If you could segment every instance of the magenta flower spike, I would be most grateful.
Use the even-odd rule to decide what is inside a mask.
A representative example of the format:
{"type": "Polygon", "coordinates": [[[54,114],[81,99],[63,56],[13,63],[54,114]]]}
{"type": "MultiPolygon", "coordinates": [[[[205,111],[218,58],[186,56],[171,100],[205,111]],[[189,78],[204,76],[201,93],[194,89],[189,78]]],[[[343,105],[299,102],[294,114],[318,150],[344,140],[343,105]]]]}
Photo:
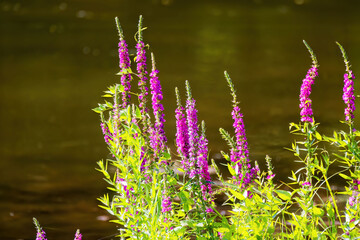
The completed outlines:
{"type": "Polygon", "coordinates": [[[163,197],[162,204],[162,213],[170,212],[172,210],[172,206],[171,199],[169,196],[163,195],[166,197],[163,197]]]}
{"type": "Polygon", "coordinates": [[[146,78],[147,73],[146,56],[145,45],[143,41],[142,34],[142,15],[140,15],[138,27],[138,42],[136,46],[137,51],[136,58],[137,68],[137,72],[139,79],[138,85],[140,92],[138,99],[139,99],[139,104],[141,111],[141,112],[144,116],[147,111],[148,111],[146,107],[147,97],[148,93],[148,89],[146,85],[147,83],[147,76],[146,78]]]}
{"type": "Polygon", "coordinates": [[[131,87],[131,83],[132,77],[130,72],[129,74],[129,72],[131,68],[131,64],[128,51],[128,47],[125,40],[124,39],[124,35],[119,21],[117,17],[115,19],[120,39],[118,46],[119,47],[118,52],[119,50],[119,63],[121,79],[120,78],[121,84],[124,88],[124,90],[122,93],[122,108],[126,108],[130,101],[130,94],[129,94],[131,87]]]}
{"type": "Polygon", "coordinates": [[[79,229],[76,230],[78,231],[76,231],[74,240],[82,240],[82,234],[81,234],[79,229]]]}
{"type": "Polygon", "coordinates": [[[175,88],[176,95],[177,99],[177,106],[178,106],[175,111],[176,123],[176,141],[177,151],[182,160],[183,169],[187,172],[189,169],[189,141],[188,128],[186,120],[186,117],[184,113],[184,108],[182,107],[179,92],[177,88],[175,88]]]}
{"type": "Polygon", "coordinates": [[[187,95],[186,107],[187,123],[188,128],[189,144],[189,167],[190,171],[189,176],[191,178],[196,177],[194,176],[198,174],[198,170],[196,168],[197,152],[199,137],[198,133],[199,129],[198,127],[197,110],[195,107],[195,101],[193,98],[192,99],[190,86],[188,81],[186,81],[187,95]]]}
{"type": "Polygon", "coordinates": [[[243,119],[243,115],[238,104],[235,89],[232,81],[230,77],[226,71],[224,71],[225,77],[229,85],[233,99],[232,101],[233,103],[232,119],[234,120],[233,126],[235,130],[235,145],[231,147],[230,154],[230,160],[233,164],[236,176],[233,178],[237,179],[239,184],[242,184],[242,187],[246,187],[252,182],[256,175],[259,170],[257,167],[252,167],[250,163],[248,145],[245,131],[245,127],[243,119]]]}
{"type": "Polygon", "coordinates": [[[198,146],[198,151],[197,166],[199,170],[200,186],[202,193],[202,194],[204,201],[212,201],[212,199],[208,199],[207,196],[212,194],[211,179],[209,172],[208,161],[208,140],[206,139],[205,132],[205,124],[203,120],[202,122],[202,133],[199,139],[198,146]]]}
{"type": "Polygon", "coordinates": [[[154,56],[155,55],[151,54],[152,58],[152,71],[150,75],[150,86],[152,97],[152,104],[153,112],[155,119],[154,127],[153,129],[153,133],[150,137],[150,143],[156,154],[157,154],[164,150],[166,143],[167,139],[165,135],[164,126],[165,119],[164,116],[164,108],[161,102],[163,98],[162,90],[160,82],[157,75],[159,71],[156,69],[154,56]]]}
{"type": "Polygon", "coordinates": [[[356,78],[350,69],[350,67],[347,55],[343,47],[337,42],[336,42],[340,49],[341,50],[346,68],[346,73],[344,74],[344,78],[343,97],[342,95],[343,100],[346,105],[345,111],[344,112],[345,116],[345,120],[351,124],[354,118],[354,113],[356,108],[355,105],[354,84],[353,80],[356,78]]]}
{"type": "Polygon", "coordinates": [[[36,218],[33,218],[33,221],[36,227],[37,231],[36,240],[47,240],[46,235],[46,234],[42,229],[39,223],[36,218]]]}
{"type": "Polygon", "coordinates": [[[353,79],[355,79],[355,77],[352,72],[351,69],[349,72],[344,74],[344,78],[343,97],[344,103],[345,103],[347,107],[346,107],[344,112],[346,121],[351,122],[354,118],[354,112],[356,108],[355,105],[354,85],[353,79]]]}
{"type": "Polygon", "coordinates": [[[313,118],[312,101],[310,98],[310,96],[312,89],[311,87],[314,82],[315,77],[318,76],[317,68],[318,66],[316,57],[314,53],[310,47],[306,42],[307,41],[303,41],[309,52],[313,61],[313,65],[312,66],[308,71],[306,76],[303,80],[301,87],[299,98],[300,98],[300,102],[299,106],[301,110],[300,113],[302,123],[303,122],[307,122],[311,123],[313,122],[313,118]]]}

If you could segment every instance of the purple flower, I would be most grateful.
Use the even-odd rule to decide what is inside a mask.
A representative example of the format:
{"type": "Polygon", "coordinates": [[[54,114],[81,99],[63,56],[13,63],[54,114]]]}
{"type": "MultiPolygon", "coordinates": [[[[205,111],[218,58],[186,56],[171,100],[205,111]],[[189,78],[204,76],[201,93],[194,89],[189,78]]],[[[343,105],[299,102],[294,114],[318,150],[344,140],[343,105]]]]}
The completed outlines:
{"type": "Polygon", "coordinates": [[[170,212],[172,209],[171,202],[171,198],[169,196],[165,196],[163,199],[162,204],[162,212],[164,213],[166,212],[170,212]]]}
{"type": "Polygon", "coordinates": [[[208,141],[205,136],[204,131],[203,133],[199,139],[198,146],[198,152],[197,165],[199,173],[200,185],[201,190],[204,201],[207,201],[212,200],[207,198],[208,195],[212,193],[211,182],[211,178],[208,169],[208,163],[207,159],[208,153],[208,141]]]}
{"type": "Polygon", "coordinates": [[[310,98],[311,90],[311,86],[314,82],[315,77],[318,75],[316,66],[313,66],[313,67],[309,69],[306,76],[303,80],[300,92],[300,104],[299,106],[301,110],[300,113],[302,122],[313,122],[312,115],[313,117],[312,105],[312,101],[310,98]]]}
{"type": "Polygon", "coordinates": [[[127,73],[127,70],[130,69],[130,60],[126,42],[124,41],[126,40],[121,39],[119,43],[119,63],[121,74],[121,84],[124,88],[124,92],[122,92],[122,107],[124,108],[128,105],[130,100],[130,96],[129,92],[131,88],[131,84],[130,83],[132,78],[130,73],[127,73]]]}
{"type": "Polygon", "coordinates": [[[165,145],[167,140],[165,135],[164,128],[164,124],[165,120],[163,111],[164,111],[163,105],[160,102],[163,98],[161,85],[157,75],[159,71],[155,67],[155,61],[152,53],[153,68],[150,77],[150,85],[152,97],[152,103],[153,113],[155,117],[155,120],[153,132],[150,137],[150,143],[155,152],[155,156],[156,155],[165,149],[165,145]]]}
{"type": "Polygon", "coordinates": [[[74,240],[82,240],[82,233],[81,235],[79,228],[76,232],[74,240]]]}
{"type": "Polygon", "coordinates": [[[147,79],[146,74],[147,76],[146,59],[146,55],[144,43],[145,42],[139,41],[136,46],[137,52],[136,59],[137,67],[137,71],[139,78],[139,80],[138,85],[140,90],[139,99],[139,104],[141,111],[141,112],[144,116],[145,112],[147,112],[146,103],[146,98],[148,94],[148,89],[146,86],[147,79]]]}
{"type": "Polygon", "coordinates": [[[242,187],[248,186],[253,180],[258,172],[258,168],[252,167],[251,166],[249,158],[248,144],[245,132],[245,128],[243,119],[243,115],[240,110],[236,103],[234,106],[232,113],[232,117],[234,121],[233,126],[235,130],[236,144],[236,149],[231,149],[230,154],[230,159],[234,164],[234,169],[236,174],[235,179],[237,178],[242,183],[242,187]]]}
{"type": "Polygon", "coordinates": [[[240,164],[239,160],[242,162],[249,162],[249,156],[248,145],[246,136],[245,132],[245,128],[243,120],[243,115],[240,111],[240,109],[238,106],[234,106],[232,113],[232,117],[234,121],[233,126],[235,130],[236,144],[236,154],[237,158],[232,159],[235,163],[240,164]]]}
{"type": "Polygon", "coordinates": [[[36,237],[36,240],[47,240],[46,235],[46,234],[42,229],[38,229],[36,237]]]}
{"type": "Polygon", "coordinates": [[[302,186],[311,186],[311,183],[307,181],[305,182],[304,183],[303,181],[302,186]]]}
{"type": "Polygon", "coordinates": [[[189,144],[189,165],[190,173],[188,177],[193,178],[198,172],[196,168],[196,163],[197,149],[199,138],[198,131],[199,131],[197,119],[197,111],[195,107],[195,100],[191,98],[189,98],[186,103],[187,124],[188,128],[189,144]]]}
{"type": "Polygon", "coordinates": [[[350,206],[354,206],[355,202],[356,202],[354,197],[352,195],[351,198],[350,196],[348,201],[350,206]]]}
{"type": "Polygon", "coordinates": [[[215,211],[210,207],[209,206],[206,210],[206,213],[211,213],[215,211]]]}
{"type": "Polygon", "coordinates": [[[350,69],[347,74],[346,72],[344,75],[344,78],[343,97],[343,100],[347,106],[345,109],[344,114],[345,112],[345,117],[346,121],[352,121],[352,119],[354,119],[355,104],[354,85],[353,79],[355,79],[355,77],[350,69]]]}
{"type": "Polygon", "coordinates": [[[105,141],[108,145],[109,144],[111,143],[109,142],[113,140],[111,136],[112,136],[111,132],[109,130],[108,126],[103,122],[100,123],[100,124],[102,131],[102,132],[104,136],[105,141]]]}
{"type": "Polygon", "coordinates": [[[269,180],[274,178],[275,176],[275,174],[270,174],[272,175],[269,175],[265,178],[269,180]]]}
{"type": "Polygon", "coordinates": [[[187,171],[189,168],[189,142],[188,129],[186,119],[184,112],[184,109],[180,104],[175,111],[176,123],[176,139],[177,151],[178,153],[181,157],[184,170],[187,171]]]}
{"type": "Polygon", "coordinates": [[[147,162],[147,160],[145,156],[145,151],[144,147],[141,147],[141,151],[140,156],[141,167],[140,168],[141,172],[144,172],[145,171],[145,167],[147,166],[145,166],[147,162]]]}

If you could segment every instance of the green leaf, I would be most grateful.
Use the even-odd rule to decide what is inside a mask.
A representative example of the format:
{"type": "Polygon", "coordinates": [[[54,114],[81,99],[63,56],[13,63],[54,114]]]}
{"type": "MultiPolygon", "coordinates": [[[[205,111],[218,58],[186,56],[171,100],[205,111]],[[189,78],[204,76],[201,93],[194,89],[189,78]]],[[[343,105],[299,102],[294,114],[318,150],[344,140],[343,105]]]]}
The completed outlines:
{"type": "Polygon", "coordinates": [[[228,188],[229,190],[233,195],[234,196],[240,200],[244,200],[245,198],[246,197],[242,194],[230,188],[228,188]]]}
{"type": "Polygon", "coordinates": [[[287,201],[291,199],[291,193],[287,191],[283,190],[275,190],[275,191],[281,199],[287,201]]]}
{"type": "Polygon", "coordinates": [[[315,133],[315,137],[319,140],[321,141],[322,139],[322,137],[320,133],[316,132],[315,133]]]}
{"type": "Polygon", "coordinates": [[[228,169],[231,175],[234,176],[235,174],[235,172],[232,166],[228,163],[228,169]]]}
{"type": "Polygon", "coordinates": [[[340,176],[346,180],[352,180],[352,178],[342,173],[339,173],[339,177],[340,176]]]}
{"type": "Polygon", "coordinates": [[[93,108],[92,110],[97,113],[102,113],[104,110],[100,107],[95,107],[97,108],[93,108]]]}

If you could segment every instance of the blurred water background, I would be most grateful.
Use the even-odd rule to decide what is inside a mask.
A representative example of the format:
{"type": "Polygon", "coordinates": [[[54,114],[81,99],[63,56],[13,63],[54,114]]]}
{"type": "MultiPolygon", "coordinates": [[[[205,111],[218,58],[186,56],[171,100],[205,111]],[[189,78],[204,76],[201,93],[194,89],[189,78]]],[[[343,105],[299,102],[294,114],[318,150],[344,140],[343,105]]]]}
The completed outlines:
{"type": "Polygon", "coordinates": [[[319,76],[314,86],[312,96],[316,121],[321,122],[319,130],[325,134],[344,127],[338,121],[343,119],[342,92],[344,65],[335,41],[341,42],[347,51],[356,76],[360,78],[360,2],[356,0],[280,0],[276,1],[254,0],[203,0],[199,1],[181,0],[109,0],[105,1],[85,0],[64,1],[60,0],[0,0],[0,189],[0,239],[35,239],[35,233],[31,217],[37,217],[50,239],[72,239],[76,229],[80,227],[85,239],[111,239],[117,232],[114,225],[106,222],[106,213],[97,207],[97,199],[107,190],[101,174],[96,171],[96,161],[107,157],[108,153],[100,130],[98,116],[90,110],[101,101],[102,91],[111,84],[119,81],[117,47],[118,38],[113,17],[118,16],[124,29],[125,35],[132,52],[134,48],[138,17],[142,13],[147,28],[143,36],[155,54],[164,92],[164,102],[166,118],[166,132],[169,139],[169,146],[175,151],[174,145],[175,123],[174,113],[176,102],[174,92],[175,85],[184,93],[184,80],[189,80],[198,105],[199,119],[206,120],[211,158],[219,159],[219,151],[228,149],[218,133],[219,126],[232,131],[231,99],[223,73],[224,69],[229,72],[236,86],[244,117],[250,150],[251,159],[259,161],[262,167],[266,153],[273,158],[278,180],[285,180],[291,170],[296,169],[293,156],[283,148],[290,146],[293,137],[288,133],[288,123],[299,121],[298,97],[301,82],[311,64],[311,59],[301,40],[306,39],[317,55],[320,65],[319,76]]]}

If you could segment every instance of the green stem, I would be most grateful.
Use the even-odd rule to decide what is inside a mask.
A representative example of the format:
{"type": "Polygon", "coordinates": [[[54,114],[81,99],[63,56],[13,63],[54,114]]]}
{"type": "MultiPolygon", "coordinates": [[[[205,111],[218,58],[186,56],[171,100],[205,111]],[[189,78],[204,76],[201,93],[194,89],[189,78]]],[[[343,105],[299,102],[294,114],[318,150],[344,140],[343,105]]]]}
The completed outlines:
{"type": "Polygon", "coordinates": [[[335,197],[332,190],[327,177],[326,175],[327,174],[323,172],[324,179],[326,183],[327,187],[328,188],[332,199],[334,203],[334,206],[337,217],[339,219],[340,225],[340,226],[344,225],[342,223],[341,216],[340,216],[336,201],[335,197]]]}

